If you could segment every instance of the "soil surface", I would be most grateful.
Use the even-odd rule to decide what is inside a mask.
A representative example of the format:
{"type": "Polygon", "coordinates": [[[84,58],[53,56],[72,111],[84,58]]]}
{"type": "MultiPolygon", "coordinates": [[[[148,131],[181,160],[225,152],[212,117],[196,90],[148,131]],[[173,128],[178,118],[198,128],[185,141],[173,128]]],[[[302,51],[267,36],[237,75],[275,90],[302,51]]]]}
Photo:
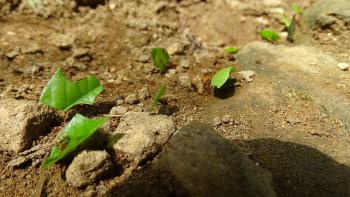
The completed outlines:
{"type": "MultiPolygon", "coordinates": [[[[156,113],[170,116],[178,130],[193,119],[211,124],[221,136],[242,147],[243,152],[256,164],[270,173],[278,196],[350,196],[350,172],[349,115],[350,109],[349,74],[335,66],[340,62],[349,63],[350,20],[342,15],[333,15],[337,20],[318,26],[308,22],[314,17],[312,8],[316,3],[311,0],[302,1],[254,0],[127,0],[102,0],[12,1],[0,0],[0,99],[10,98],[38,101],[44,87],[57,69],[61,68],[67,78],[78,80],[89,74],[95,75],[102,83],[105,89],[93,106],[78,106],[64,115],[57,125],[33,142],[33,146],[50,143],[76,112],[89,117],[106,116],[117,103],[132,94],[136,94],[146,86],[151,96],[134,104],[122,103],[130,111],[146,110],[161,84],[166,84],[167,92],[161,100],[156,113]],[[237,79],[238,74],[231,75],[235,82],[219,93],[210,86],[210,78],[218,69],[234,64],[238,71],[252,70],[256,73],[251,82],[237,79]],[[282,13],[290,17],[293,13],[291,7],[296,3],[307,13],[296,16],[296,30],[294,44],[286,40],[287,31],[280,19],[282,13]],[[162,73],[153,65],[150,54],[153,47],[163,47],[170,53],[171,67],[166,73],[162,73]],[[261,40],[259,32],[264,27],[281,33],[281,40],[271,43],[261,40]],[[236,47],[240,49],[239,54],[229,54],[223,50],[227,47],[236,47]]],[[[107,194],[125,196],[131,195],[129,189],[137,189],[133,185],[141,186],[153,177],[148,170],[156,154],[137,165],[137,172],[129,178],[122,177],[126,172],[122,168],[85,188],[70,187],[65,180],[65,172],[72,158],[52,166],[47,172],[40,168],[42,156],[16,167],[8,167],[8,163],[20,155],[0,149],[0,196],[95,196],[103,196],[107,194]]],[[[165,192],[151,195],[161,196],[170,194],[165,192]]]]}

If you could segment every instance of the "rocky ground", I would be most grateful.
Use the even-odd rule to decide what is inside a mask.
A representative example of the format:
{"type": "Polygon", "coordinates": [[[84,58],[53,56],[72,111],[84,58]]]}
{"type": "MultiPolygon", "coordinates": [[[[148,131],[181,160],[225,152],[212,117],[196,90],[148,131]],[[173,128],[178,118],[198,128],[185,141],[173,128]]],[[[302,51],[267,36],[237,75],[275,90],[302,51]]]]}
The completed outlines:
{"type": "Polygon", "coordinates": [[[213,196],[218,194],[228,196],[350,196],[350,145],[349,141],[350,111],[349,73],[350,51],[350,2],[346,0],[289,1],[275,0],[129,0],[0,0],[0,196],[213,196]],[[91,73],[100,79],[105,89],[95,105],[82,105],[63,113],[39,104],[38,99],[45,85],[59,67],[69,79],[78,80],[91,73]],[[110,117],[107,123],[85,144],[69,157],[45,170],[40,167],[43,158],[48,155],[57,135],[67,124],[74,114],[78,112],[89,117],[110,117]],[[236,65],[237,71],[233,76],[234,85],[221,92],[214,91],[209,85],[211,77],[216,71],[229,65],[236,65]],[[149,58],[152,47],[165,47],[171,56],[171,68],[165,73],[160,73],[149,58]],[[297,24],[294,43],[286,41],[286,29],[280,19],[282,15],[292,16],[292,6],[296,2],[304,12],[296,16],[297,24]],[[161,83],[167,84],[167,91],[156,111],[150,113],[148,106],[161,83]],[[261,40],[258,32],[265,27],[281,33],[282,40],[274,43],[261,40]],[[236,54],[228,54],[223,49],[227,47],[237,47],[240,51],[236,54]],[[108,136],[118,136],[119,140],[110,143],[108,136]]]}

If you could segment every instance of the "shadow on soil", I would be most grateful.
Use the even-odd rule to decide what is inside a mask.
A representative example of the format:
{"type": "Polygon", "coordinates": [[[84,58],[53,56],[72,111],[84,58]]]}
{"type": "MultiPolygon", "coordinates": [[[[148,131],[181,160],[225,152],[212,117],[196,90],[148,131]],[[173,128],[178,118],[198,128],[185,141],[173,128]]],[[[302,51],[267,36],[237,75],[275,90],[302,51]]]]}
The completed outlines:
{"type": "Polygon", "coordinates": [[[189,196],[186,190],[178,180],[170,173],[165,171],[161,171],[148,165],[145,169],[134,174],[127,182],[123,184],[111,191],[107,195],[108,197],[117,196],[127,197],[140,196],[165,197],[184,196],[189,196]]]}
{"type": "Polygon", "coordinates": [[[235,92],[235,86],[236,80],[234,79],[228,79],[228,80],[220,89],[216,88],[214,88],[213,92],[214,96],[220,99],[226,99],[233,96],[235,92]]]}
{"type": "Polygon", "coordinates": [[[294,197],[306,196],[329,197],[327,196],[337,197],[350,196],[350,169],[348,166],[338,163],[328,156],[313,148],[303,145],[288,142],[284,142],[274,139],[256,139],[245,143],[254,154],[250,157],[254,162],[259,163],[260,166],[268,170],[272,175],[276,191],[279,196],[294,197]]]}
{"type": "MultiPolygon", "coordinates": [[[[244,142],[244,146],[254,153],[249,157],[255,162],[260,164],[259,166],[269,171],[273,177],[274,186],[278,196],[285,197],[298,197],[302,196],[319,197],[343,197],[350,196],[350,168],[344,165],[338,163],[328,156],[317,150],[303,145],[271,139],[258,139],[253,141],[244,142]]],[[[121,185],[107,196],[188,196],[186,189],[173,175],[165,172],[156,170],[150,166],[144,166],[145,168],[135,174],[125,183],[121,185]]]]}

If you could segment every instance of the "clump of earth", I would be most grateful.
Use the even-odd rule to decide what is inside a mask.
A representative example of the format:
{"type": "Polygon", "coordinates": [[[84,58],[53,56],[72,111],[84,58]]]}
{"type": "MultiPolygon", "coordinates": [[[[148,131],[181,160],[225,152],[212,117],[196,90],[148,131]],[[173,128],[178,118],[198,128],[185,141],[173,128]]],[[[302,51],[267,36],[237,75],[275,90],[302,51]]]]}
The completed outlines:
{"type": "Polygon", "coordinates": [[[222,1],[216,0],[132,0],[128,1],[114,0],[105,1],[93,0],[0,0],[0,194],[7,196],[232,196],[350,196],[350,143],[349,139],[350,113],[349,71],[350,57],[350,2],[343,0],[294,1],[268,0],[259,1],[229,0],[222,1]],[[94,105],[80,105],[67,112],[53,110],[39,102],[40,95],[50,78],[60,68],[68,79],[79,80],[88,75],[95,75],[105,87],[94,105]],[[84,144],[66,158],[45,170],[40,165],[57,141],[57,137],[76,112],[90,118],[109,117],[108,121],[84,144]],[[232,74],[229,86],[219,92],[209,85],[211,78],[217,70],[234,65],[237,71],[232,74]],[[163,47],[170,54],[171,66],[164,74],[153,65],[150,54],[153,47],[163,47]],[[282,15],[290,18],[295,14],[296,23],[293,43],[287,40],[288,30],[281,20],[282,15]],[[259,33],[264,27],[280,33],[281,39],[275,42],[269,42],[261,39],[259,33]],[[161,84],[166,84],[167,90],[154,111],[148,107],[161,84]],[[239,53],[231,54],[224,51],[228,47],[237,47],[239,53]],[[294,3],[301,7],[303,13],[293,13],[294,3]],[[119,140],[110,141],[111,137],[119,140]]]}

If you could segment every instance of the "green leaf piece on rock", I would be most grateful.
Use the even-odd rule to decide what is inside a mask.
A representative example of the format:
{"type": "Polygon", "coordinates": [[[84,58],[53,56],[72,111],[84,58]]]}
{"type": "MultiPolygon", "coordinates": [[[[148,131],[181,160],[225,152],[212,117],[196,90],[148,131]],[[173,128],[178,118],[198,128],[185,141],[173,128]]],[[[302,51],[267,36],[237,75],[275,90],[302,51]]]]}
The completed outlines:
{"type": "Polygon", "coordinates": [[[235,71],[235,67],[231,66],[224,68],[215,73],[213,77],[212,78],[211,82],[211,86],[218,88],[221,88],[226,82],[229,78],[231,73],[233,73],[235,71]]]}
{"type": "Polygon", "coordinates": [[[151,56],[154,64],[155,64],[155,66],[159,68],[161,72],[166,72],[168,68],[169,62],[169,58],[170,58],[168,53],[165,49],[161,48],[153,48],[151,52],[151,56]]]}
{"type": "Polygon", "coordinates": [[[50,154],[48,158],[43,161],[42,165],[44,169],[48,169],[52,165],[63,158],[67,155],[72,152],[81,144],[95,133],[97,129],[103,125],[107,120],[107,118],[91,119],[84,117],[83,115],[77,114],[71,120],[60,135],[59,137],[59,141],[52,149],[50,154]]]}
{"type": "Polygon", "coordinates": [[[61,70],[62,69],[58,69],[54,75],[50,80],[47,85],[44,89],[40,97],[40,102],[56,109],[62,110],[66,111],[78,104],[87,104],[91,105],[95,103],[95,98],[102,92],[104,88],[96,77],[90,75],[86,77],[86,78],[76,82],[66,79],[61,70]]]}
{"type": "Polygon", "coordinates": [[[238,48],[232,47],[228,47],[224,49],[227,53],[233,54],[238,52],[240,50],[238,48]]]}
{"type": "Polygon", "coordinates": [[[260,31],[260,35],[262,39],[272,42],[274,42],[280,39],[280,36],[275,32],[268,29],[264,29],[260,31]]]}

